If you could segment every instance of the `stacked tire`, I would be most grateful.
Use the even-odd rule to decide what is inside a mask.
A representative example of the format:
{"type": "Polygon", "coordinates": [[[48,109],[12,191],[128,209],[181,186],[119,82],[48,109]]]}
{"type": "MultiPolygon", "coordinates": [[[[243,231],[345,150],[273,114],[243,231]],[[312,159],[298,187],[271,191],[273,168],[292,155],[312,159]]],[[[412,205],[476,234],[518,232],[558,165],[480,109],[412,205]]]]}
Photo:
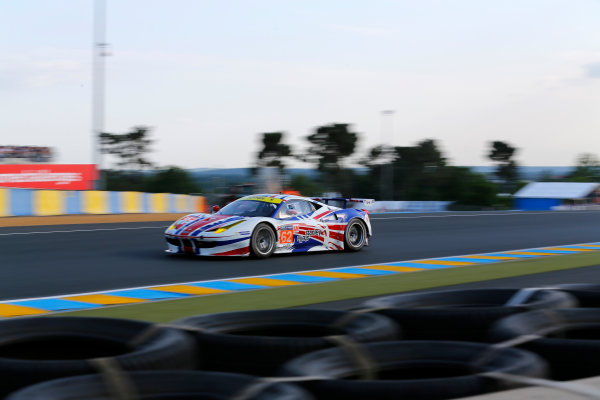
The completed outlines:
{"type": "Polygon", "coordinates": [[[289,309],[234,312],[193,316],[162,326],[131,320],[72,317],[28,318],[0,321],[0,396],[13,400],[92,398],[183,399],[329,399],[333,398],[381,400],[396,399],[442,400],[474,395],[517,387],[519,382],[498,379],[499,375],[564,380],[600,374],[600,320],[600,289],[600,285],[567,285],[550,289],[492,289],[400,294],[370,299],[358,310],[289,309]],[[578,304],[590,308],[576,308],[578,304]]]}

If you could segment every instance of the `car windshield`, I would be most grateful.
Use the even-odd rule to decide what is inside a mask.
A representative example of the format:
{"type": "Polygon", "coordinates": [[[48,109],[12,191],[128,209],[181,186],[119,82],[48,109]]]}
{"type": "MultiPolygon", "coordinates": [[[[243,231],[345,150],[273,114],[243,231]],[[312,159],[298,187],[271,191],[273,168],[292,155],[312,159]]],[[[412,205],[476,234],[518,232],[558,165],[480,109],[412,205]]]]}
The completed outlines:
{"type": "Polygon", "coordinates": [[[271,217],[277,208],[277,204],[270,203],[262,201],[250,200],[238,200],[229,204],[216,213],[222,215],[229,215],[253,217],[271,217]]]}

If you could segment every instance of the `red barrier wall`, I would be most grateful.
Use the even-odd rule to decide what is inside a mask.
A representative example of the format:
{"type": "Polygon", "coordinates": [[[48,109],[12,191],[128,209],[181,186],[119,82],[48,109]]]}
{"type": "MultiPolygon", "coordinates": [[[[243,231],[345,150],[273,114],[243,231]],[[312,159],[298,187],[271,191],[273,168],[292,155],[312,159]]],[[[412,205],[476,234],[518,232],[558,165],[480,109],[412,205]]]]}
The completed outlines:
{"type": "Polygon", "coordinates": [[[23,188],[64,190],[88,190],[93,189],[93,183],[97,176],[96,166],[93,164],[24,164],[4,165],[0,164],[0,187],[23,188]]]}

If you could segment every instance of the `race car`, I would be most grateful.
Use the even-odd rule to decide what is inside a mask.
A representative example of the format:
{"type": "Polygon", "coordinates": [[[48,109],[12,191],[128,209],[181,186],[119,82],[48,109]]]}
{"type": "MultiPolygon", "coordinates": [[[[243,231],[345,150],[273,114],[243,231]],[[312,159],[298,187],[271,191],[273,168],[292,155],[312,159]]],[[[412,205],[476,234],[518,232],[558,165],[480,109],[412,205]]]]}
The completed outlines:
{"type": "Polygon", "coordinates": [[[356,208],[356,204],[368,205],[374,201],[370,199],[362,199],[320,198],[319,200],[295,195],[275,194],[257,194],[243,197],[222,208],[213,207],[214,214],[197,213],[188,215],[178,220],[166,229],[165,235],[168,246],[167,252],[173,254],[192,254],[202,256],[253,256],[259,258],[266,258],[275,253],[289,253],[336,250],[358,251],[368,245],[372,232],[368,210],[356,208]],[[326,203],[331,200],[337,202],[344,200],[353,204],[353,208],[341,208],[326,203]]]}

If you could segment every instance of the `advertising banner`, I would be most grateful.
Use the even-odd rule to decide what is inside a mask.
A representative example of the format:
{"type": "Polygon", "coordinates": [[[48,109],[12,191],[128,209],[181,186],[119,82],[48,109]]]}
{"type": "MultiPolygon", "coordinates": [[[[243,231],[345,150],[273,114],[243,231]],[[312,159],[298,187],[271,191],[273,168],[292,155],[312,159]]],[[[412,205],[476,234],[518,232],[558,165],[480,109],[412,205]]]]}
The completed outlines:
{"type": "Polygon", "coordinates": [[[93,188],[94,180],[98,178],[95,164],[24,164],[4,165],[0,164],[0,187],[42,189],[67,190],[89,190],[93,188]]]}

